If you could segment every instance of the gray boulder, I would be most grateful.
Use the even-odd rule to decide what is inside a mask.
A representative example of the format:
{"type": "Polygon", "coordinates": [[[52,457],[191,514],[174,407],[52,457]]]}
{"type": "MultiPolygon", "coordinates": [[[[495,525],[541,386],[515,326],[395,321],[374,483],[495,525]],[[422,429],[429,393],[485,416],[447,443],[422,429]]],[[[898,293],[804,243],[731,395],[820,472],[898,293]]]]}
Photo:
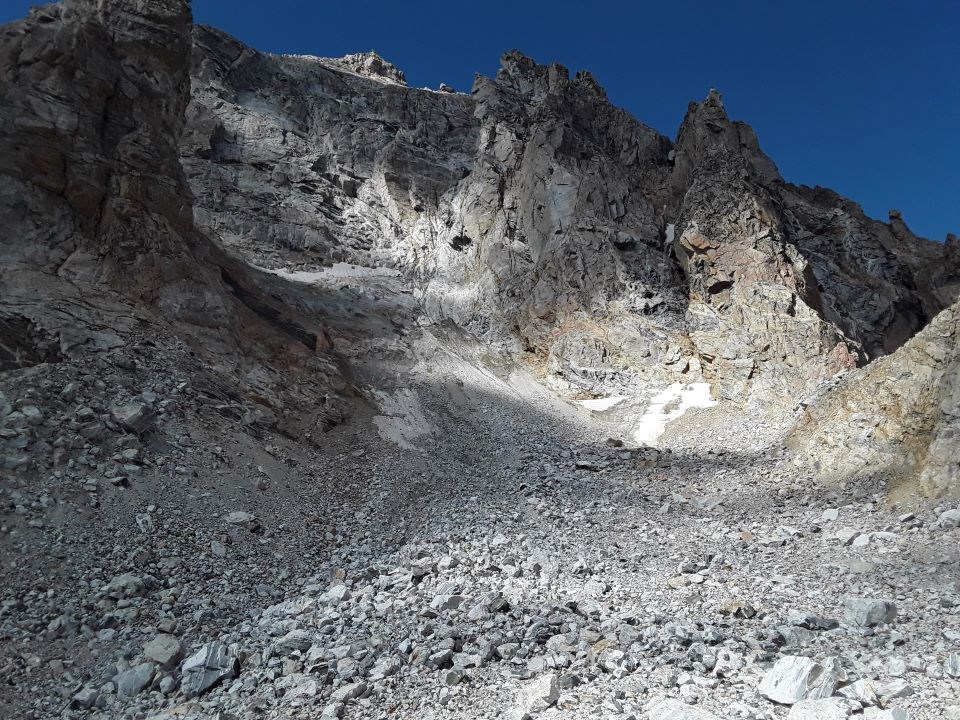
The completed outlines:
{"type": "Polygon", "coordinates": [[[156,666],[152,663],[144,662],[114,676],[113,680],[117,687],[117,692],[121,695],[131,697],[138,694],[151,683],[156,666]]]}
{"type": "Polygon", "coordinates": [[[179,661],[183,658],[183,649],[181,643],[175,636],[161,633],[156,636],[144,645],[144,655],[147,659],[157,663],[162,667],[168,669],[175,667],[179,661]]]}
{"type": "Polygon", "coordinates": [[[798,656],[789,656],[779,659],[762,679],[758,688],[759,693],[768,699],[778,703],[791,705],[801,701],[827,698],[834,694],[839,679],[830,664],[821,664],[809,658],[798,656]]]}
{"type": "Polygon", "coordinates": [[[960,509],[949,509],[940,514],[936,523],[938,527],[948,530],[960,527],[960,509]]]}
{"type": "Polygon", "coordinates": [[[857,627],[871,627],[892,622],[898,612],[895,605],[891,600],[853,597],[848,597],[844,599],[845,619],[849,625],[857,627]]]}
{"type": "Polygon", "coordinates": [[[212,642],[205,645],[193,655],[185,660],[181,672],[181,689],[187,697],[197,696],[213,687],[224,679],[236,677],[239,670],[239,662],[227,646],[219,642],[212,642]]]}

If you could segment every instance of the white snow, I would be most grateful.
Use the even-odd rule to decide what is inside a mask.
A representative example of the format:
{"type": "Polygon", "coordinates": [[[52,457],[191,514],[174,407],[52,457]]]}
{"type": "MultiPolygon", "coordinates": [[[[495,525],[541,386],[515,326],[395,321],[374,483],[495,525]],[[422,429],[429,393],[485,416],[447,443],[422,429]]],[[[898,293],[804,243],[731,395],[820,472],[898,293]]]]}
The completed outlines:
{"type": "Polygon", "coordinates": [[[604,398],[599,398],[579,401],[579,404],[583,407],[594,412],[603,412],[627,399],[627,396],[611,396],[604,398]]]}
{"type": "Polygon", "coordinates": [[[284,269],[266,270],[272,273],[300,283],[313,284],[323,280],[335,279],[375,277],[396,277],[400,275],[399,271],[391,268],[374,268],[339,262],[320,271],[292,271],[284,269]]]}
{"type": "Polygon", "coordinates": [[[712,407],[718,403],[710,397],[710,383],[674,383],[653,397],[645,413],[639,420],[633,432],[633,436],[636,442],[648,445],[655,445],[658,438],[665,431],[667,424],[683,415],[688,409],[712,407]]]}

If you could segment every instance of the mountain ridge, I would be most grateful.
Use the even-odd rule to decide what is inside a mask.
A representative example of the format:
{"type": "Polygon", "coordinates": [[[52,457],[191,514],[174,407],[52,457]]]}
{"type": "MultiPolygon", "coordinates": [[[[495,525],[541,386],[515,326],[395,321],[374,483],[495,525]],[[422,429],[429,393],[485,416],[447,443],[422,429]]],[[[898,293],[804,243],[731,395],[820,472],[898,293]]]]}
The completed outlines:
{"type": "Polygon", "coordinates": [[[261,54],[218,30],[192,25],[189,0],[65,0],[0,29],[0,466],[0,716],[220,720],[228,718],[565,718],[571,713],[652,720],[790,719],[805,713],[836,720],[958,717],[958,651],[960,495],[960,254],[955,238],[942,246],[914,236],[896,214],[882,224],[833,191],[786,184],[748,125],[731,121],[718,92],[691,106],[674,142],[610,103],[595,77],[507,52],[495,77],[478,76],[471,94],[406,87],[401,71],[374,53],[326,59],[261,54]]]}

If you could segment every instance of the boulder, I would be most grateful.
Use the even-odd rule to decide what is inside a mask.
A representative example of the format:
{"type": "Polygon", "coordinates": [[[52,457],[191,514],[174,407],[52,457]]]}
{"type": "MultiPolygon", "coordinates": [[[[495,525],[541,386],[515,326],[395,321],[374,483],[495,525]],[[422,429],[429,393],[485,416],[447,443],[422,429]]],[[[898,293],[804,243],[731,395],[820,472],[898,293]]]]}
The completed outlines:
{"type": "Polygon", "coordinates": [[[699,708],[694,707],[678,700],[668,699],[657,704],[648,711],[648,716],[649,720],[721,720],[718,716],[699,708]]]}
{"type": "Polygon", "coordinates": [[[121,695],[131,697],[138,694],[151,683],[156,667],[153,663],[145,662],[137,665],[113,677],[113,681],[117,687],[117,692],[121,695]]]}
{"type": "Polygon", "coordinates": [[[759,693],[768,699],[783,704],[791,705],[801,701],[827,698],[834,694],[839,678],[832,668],[806,657],[798,656],[788,656],[778,660],[762,679],[758,688],[759,693]]]}
{"type": "Polygon", "coordinates": [[[186,697],[194,697],[210,689],[225,679],[236,677],[239,670],[239,662],[226,645],[219,642],[210,642],[184,661],[181,671],[181,688],[186,697]]]}
{"type": "Polygon", "coordinates": [[[560,695],[558,680],[556,674],[547,674],[528,682],[519,690],[513,709],[512,717],[519,719],[544,710],[555,704],[560,695]]]}
{"type": "Polygon", "coordinates": [[[844,618],[849,625],[857,627],[871,627],[892,622],[898,613],[895,605],[891,600],[855,597],[846,597],[844,601],[845,614],[844,618]]]}
{"type": "Polygon", "coordinates": [[[181,643],[175,636],[167,634],[159,634],[144,645],[144,656],[149,660],[155,662],[163,668],[170,669],[176,666],[179,661],[183,658],[183,649],[181,643]]]}

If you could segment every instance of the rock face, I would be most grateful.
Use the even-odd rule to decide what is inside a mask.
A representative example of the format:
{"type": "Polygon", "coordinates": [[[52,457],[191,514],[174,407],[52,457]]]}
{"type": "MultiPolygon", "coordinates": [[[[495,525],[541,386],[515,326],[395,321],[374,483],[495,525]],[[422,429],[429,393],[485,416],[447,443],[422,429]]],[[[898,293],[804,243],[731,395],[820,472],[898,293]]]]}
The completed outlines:
{"type": "Polygon", "coordinates": [[[196,222],[264,266],[298,263],[307,269],[339,261],[399,267],[412,279],[429,318],[451,321],[491,341],[498,341],[541,373],[557,389],[583,398],[630,393],[649,398],[673,383],[711,382],[715,395],[732,400],[788,403],[826,378],[897,348],[952,300],[957,287],[957,252],[913,236],[897,214],[886,224],[868,219],[857,205],[826,189],[793,186],[783,180],[747,125],[730,121],[718,93],[691,105],[675,144],[611,104],[592,74],[538,64],[516,52],[507,53],[495,78],[477,77],[472,95],[408,88],[399,72],[376,55],[351,56],[340,60],[260,54],[216,30],[197,28],[194,34],[193,91],[180,153],[196,200],[196,222]]]}
{"type": "Polygon", "coordinates": [[[956,239],[942,247],[913,238],[897,215],[880,225],[838,196],[785,184],[747,127],[729,120],[717,93],[692,107],[675,144],[611,105],[594,79],[508,53],[496,78],[478,78],[472,95],[408,88],[400,71],[373,53],[330,59],[264,56],[213,30],[191,28],[186,0],[72,0],[0,29],[0,220],[0,495],[0,717],[140,718],[639,717],[655,720],[724,720],[731,717],[835,718],[854,708],[868,718],[960,717],[953,700],[960,671],[960,598],[953,574],[960,509],[888,506],[863,494],[868,481],[894,469],[936,491],[957,486],[957,305],[902,342],[958,289],[956,239]],[[649,438],[689,407],[724,406],[694,417],[688,446],[635,448],[536,383],[531,367],[557,389],[607,408],[633,403],[656,410],[649,438]],[[798,458],[858,481],[821,489],[776,445],[754,439],[762,404],[785,429],[796,416],[791,395],[814,387],[794,437],[798,458]],[[351,428],[331,428],[333,388],[365,395],[351,428]],[[727,452],[714,433],[744,436],[746,452],[727,452]],[[321,327],[303,318],[321,317],[338,342],[337,368],[321,327]],[[868,367],[825,377],[892,349],[868,367]],[[845,597],[843,625],[832,617],[845,597]]]}
{"type": "Polygon", "coordinates": [[[929,496],[958,493],[957,477],[960,469],[960,306],[958,302],[935,317],[931,323],[896,352],[846,376],[837,389],[818,398],[807,407],[791,437],[791,443],[802,460],[833,480],[867,480],[873,478],[885,479],[904,493],[919,491],[929,496]]]}
{"type": "Polygon", "coordinates": [[[194,225],[190,193],[177,154],[190,94],[191,13],[188,0],[69,0],[33,10],[27,19],[4,27],[0,39],[0,221],[5,229],[0,249],[0,319],[13,328],[13,351],[5,341],[5,353],[40,360],[50,355],[49,337],[61,353],[115,348],[139,323],[153,324],[188,340],[205,355],[233,365],[248,354],[266,357],[277,350],[289,357],[327,348],[322,329],[308,327],[256,287],[244,268],[194,225]]]}

